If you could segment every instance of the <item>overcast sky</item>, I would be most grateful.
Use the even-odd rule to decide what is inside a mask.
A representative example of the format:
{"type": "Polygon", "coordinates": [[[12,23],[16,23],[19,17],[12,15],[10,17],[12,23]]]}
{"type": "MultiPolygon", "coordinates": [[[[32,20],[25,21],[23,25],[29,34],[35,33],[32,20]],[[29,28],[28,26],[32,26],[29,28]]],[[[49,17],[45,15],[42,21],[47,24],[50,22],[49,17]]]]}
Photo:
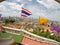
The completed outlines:
{"type": "Polygon", "coordinates": [[[47,18],[51,20],[53,20],[60,21],[60,4],[53,0],[7,0],[1,3],[0,4],[0,14],[2,14],[2,16],[16,16],[20,17],[21,15],[21,7],[24,7],[28,9],[32,12],[32,15],[29,17],[38,18],[40,16],[42,16],[47,18]]]}

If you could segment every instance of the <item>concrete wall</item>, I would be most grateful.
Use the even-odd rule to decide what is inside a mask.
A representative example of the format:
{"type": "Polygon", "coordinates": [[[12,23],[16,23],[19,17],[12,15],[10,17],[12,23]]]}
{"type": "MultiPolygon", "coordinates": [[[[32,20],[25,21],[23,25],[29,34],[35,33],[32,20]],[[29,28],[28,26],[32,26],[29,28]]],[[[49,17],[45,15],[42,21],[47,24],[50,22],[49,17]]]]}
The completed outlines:
{"type": "Polygon", "coordinates": [[[24,36],[22,42],[22,44],[27,45],[57,45],[55,44],[50,43],[39,41],[35,40],[24,36]]]}

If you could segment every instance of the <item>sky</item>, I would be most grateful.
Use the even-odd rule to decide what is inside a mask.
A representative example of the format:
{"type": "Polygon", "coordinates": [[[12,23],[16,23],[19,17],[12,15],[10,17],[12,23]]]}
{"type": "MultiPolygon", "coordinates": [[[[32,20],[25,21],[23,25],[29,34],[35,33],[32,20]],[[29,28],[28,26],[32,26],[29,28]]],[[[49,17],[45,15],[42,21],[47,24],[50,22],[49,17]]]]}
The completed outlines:
{"type": "Polygon", "coordinates": [[[60,22],[60,3],[55,2],[57,1],[51,0],[7,0],[5,1],[4,1],[0,3],[0,15],[1,13],[3,17],[14,16],[21,17],[21,13],[22,7],[24,7],[31,11],[32,13],[32,15],[28,17],[37,18],[39,18],[39,16],[42,16],[49,19],[49,20],[58,21],[60,22]]]}

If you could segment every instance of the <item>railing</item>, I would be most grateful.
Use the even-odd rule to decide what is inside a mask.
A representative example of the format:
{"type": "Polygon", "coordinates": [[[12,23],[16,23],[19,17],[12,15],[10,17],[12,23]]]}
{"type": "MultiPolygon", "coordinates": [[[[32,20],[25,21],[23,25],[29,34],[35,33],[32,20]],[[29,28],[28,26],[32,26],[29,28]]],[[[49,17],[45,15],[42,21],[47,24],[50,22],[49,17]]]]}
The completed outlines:
{"type": "Polygon", "coordinates": [[[7,33],[15,34],[18,35],[22,34],[32,38],[38,40],[39,41],[51,43],[58,45],[60,45],[60,43],[54,40],[42,37],[31,33],[23,29],[19,29],[13,28],[2,26],[5,30],[7,33]]]}

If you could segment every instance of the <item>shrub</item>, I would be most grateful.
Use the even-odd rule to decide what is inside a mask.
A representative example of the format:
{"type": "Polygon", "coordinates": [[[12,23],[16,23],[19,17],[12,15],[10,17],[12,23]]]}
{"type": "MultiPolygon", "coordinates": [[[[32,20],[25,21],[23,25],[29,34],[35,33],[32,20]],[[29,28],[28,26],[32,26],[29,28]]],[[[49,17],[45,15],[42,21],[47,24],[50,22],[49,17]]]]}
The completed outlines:
{"type": "Polygon", "coordinates": [[[43,29],[42,32],[37,31],[39,30],[35,30],[31,33],[33,33],[37,35],[41,36],[52,39],[57,41],[60,42],[60,37],[58,37],[54,34],[55,35],[51,35],[51,33],[47,30],[45,33],[43,29]]]}

